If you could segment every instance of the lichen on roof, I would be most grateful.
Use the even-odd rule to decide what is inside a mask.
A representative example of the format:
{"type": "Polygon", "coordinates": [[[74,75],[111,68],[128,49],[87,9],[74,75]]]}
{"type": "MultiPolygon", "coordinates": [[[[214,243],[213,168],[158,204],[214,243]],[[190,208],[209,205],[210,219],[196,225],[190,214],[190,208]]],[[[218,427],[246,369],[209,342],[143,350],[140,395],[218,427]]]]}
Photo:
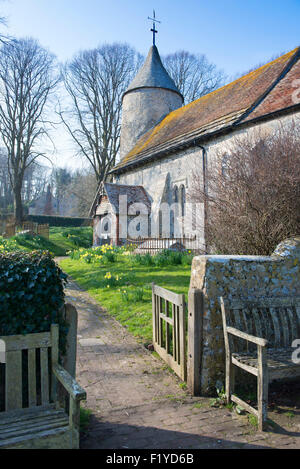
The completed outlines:
{"type": "MultiPolygon", "coordinates": [[[[283,72],[288,70],[289,65],[295,58],[299,59],[300,47],[291,51],[226,85],[180,108],[173,111],[169,114],[157,125],[140,138],[133,148],[115,167],[113,171],[120,169],[143,158],[144,155],[147,155],[166,144],[180,138],[184,138],[194,132],[199,134],[210,125],[210,131],[214,131],[214,123],[216,123],[216,128],[220,129],[220,122],[223,118],[223,126],[226,126],[230,119],[226,119],[226,116],[235,116],[236,122],[260,100],[277,81],[282,76],[283,72]]],[[[232,119],[231,124],[235,122],[232,119]]]]}

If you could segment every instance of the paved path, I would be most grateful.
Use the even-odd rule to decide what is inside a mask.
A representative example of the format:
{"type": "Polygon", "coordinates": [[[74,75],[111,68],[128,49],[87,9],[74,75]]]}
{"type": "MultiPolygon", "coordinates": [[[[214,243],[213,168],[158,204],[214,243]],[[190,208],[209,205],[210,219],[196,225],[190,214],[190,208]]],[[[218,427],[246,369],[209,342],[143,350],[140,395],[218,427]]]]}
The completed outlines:
{"type": "Polygon", "coordinates": [[[70,282],[66,291],[66,301],[75,305],[79,314],[77,379],[87,392],[87,399],[85,407],[93,411],[88,431],[81,439],[81,448],[103,448],[107,449],[136,448],[140,449],[173,448],[193,449],[198,448],[258,448],[265,447],[300,448],[300,424],[294,424],[292,428],[282,428],[262,434],[258,432],[249,424],[246,416],[239,416],[225,408],[211,408],[208,399],[191,397],[188,392],[180,387],[180,380],[170,372],[161,360],[155,357],[141,345],[115,320],[104,311],[96,301],[74,283],[70,282]]]}

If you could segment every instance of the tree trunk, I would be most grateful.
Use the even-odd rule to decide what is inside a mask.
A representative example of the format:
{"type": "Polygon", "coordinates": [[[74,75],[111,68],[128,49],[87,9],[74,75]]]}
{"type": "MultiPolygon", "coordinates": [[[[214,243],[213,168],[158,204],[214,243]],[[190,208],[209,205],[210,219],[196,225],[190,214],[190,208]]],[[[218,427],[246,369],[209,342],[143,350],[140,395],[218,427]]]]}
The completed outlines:
{"type": "Polygon", "coordinates": [[[16,224],[19,225],[22,223],[23,217],[23,208],[21,194],[21,186],[18,185],[14,187],[14,213],[16,224]]]}

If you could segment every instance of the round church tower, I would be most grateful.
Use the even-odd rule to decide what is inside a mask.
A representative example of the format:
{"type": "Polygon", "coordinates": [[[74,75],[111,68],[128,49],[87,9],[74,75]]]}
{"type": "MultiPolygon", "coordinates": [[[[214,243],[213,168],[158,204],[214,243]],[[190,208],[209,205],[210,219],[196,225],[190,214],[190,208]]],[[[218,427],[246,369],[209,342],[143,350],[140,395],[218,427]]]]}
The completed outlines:
{"type": "Polygon", "coordinates": [[[145,133],[157,124],[168,114],[172,111],[182,106],[183,102],[183,98],[173,81],[162,64],[157,47],[154,44],[150,49],[146,61],[126,91],[123,96],[120,150],[120,155],[121,159],[133,148],[139,138],[145,133]]]}

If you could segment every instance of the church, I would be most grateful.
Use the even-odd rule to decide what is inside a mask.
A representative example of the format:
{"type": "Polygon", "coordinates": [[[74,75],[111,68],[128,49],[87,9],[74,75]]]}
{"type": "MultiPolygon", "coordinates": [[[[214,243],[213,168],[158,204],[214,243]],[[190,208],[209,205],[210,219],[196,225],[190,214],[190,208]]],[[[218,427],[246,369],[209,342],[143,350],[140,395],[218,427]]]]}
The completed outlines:
{"type": "Polygon", "coordinates": [[[123,96],[120,149],[120,160],[110,172],[111,181],[101,185],[92,208],[94,223],[94,246],[109,242],[120,246],[129,239],[186,237],[197,241],[197,247],[206,253],[205,230],[205,207],[201,207],[196,211],[192,206],[187,217],[188,196],[194,171],[198,172],[204,191],[207,184],[207,176],[210,165],[223,164],[220,154],[227,159],[235,138],[251,133],[257,129],[269,135],[280,124],[288,124],[300,118],[300,47],[291,51],[226,85],[184,106],[182,96],[164,67],[155,43],[150,49],[145,62],[123,96]],[[166,210],[168,206],[175,209],[166,210]]]}

